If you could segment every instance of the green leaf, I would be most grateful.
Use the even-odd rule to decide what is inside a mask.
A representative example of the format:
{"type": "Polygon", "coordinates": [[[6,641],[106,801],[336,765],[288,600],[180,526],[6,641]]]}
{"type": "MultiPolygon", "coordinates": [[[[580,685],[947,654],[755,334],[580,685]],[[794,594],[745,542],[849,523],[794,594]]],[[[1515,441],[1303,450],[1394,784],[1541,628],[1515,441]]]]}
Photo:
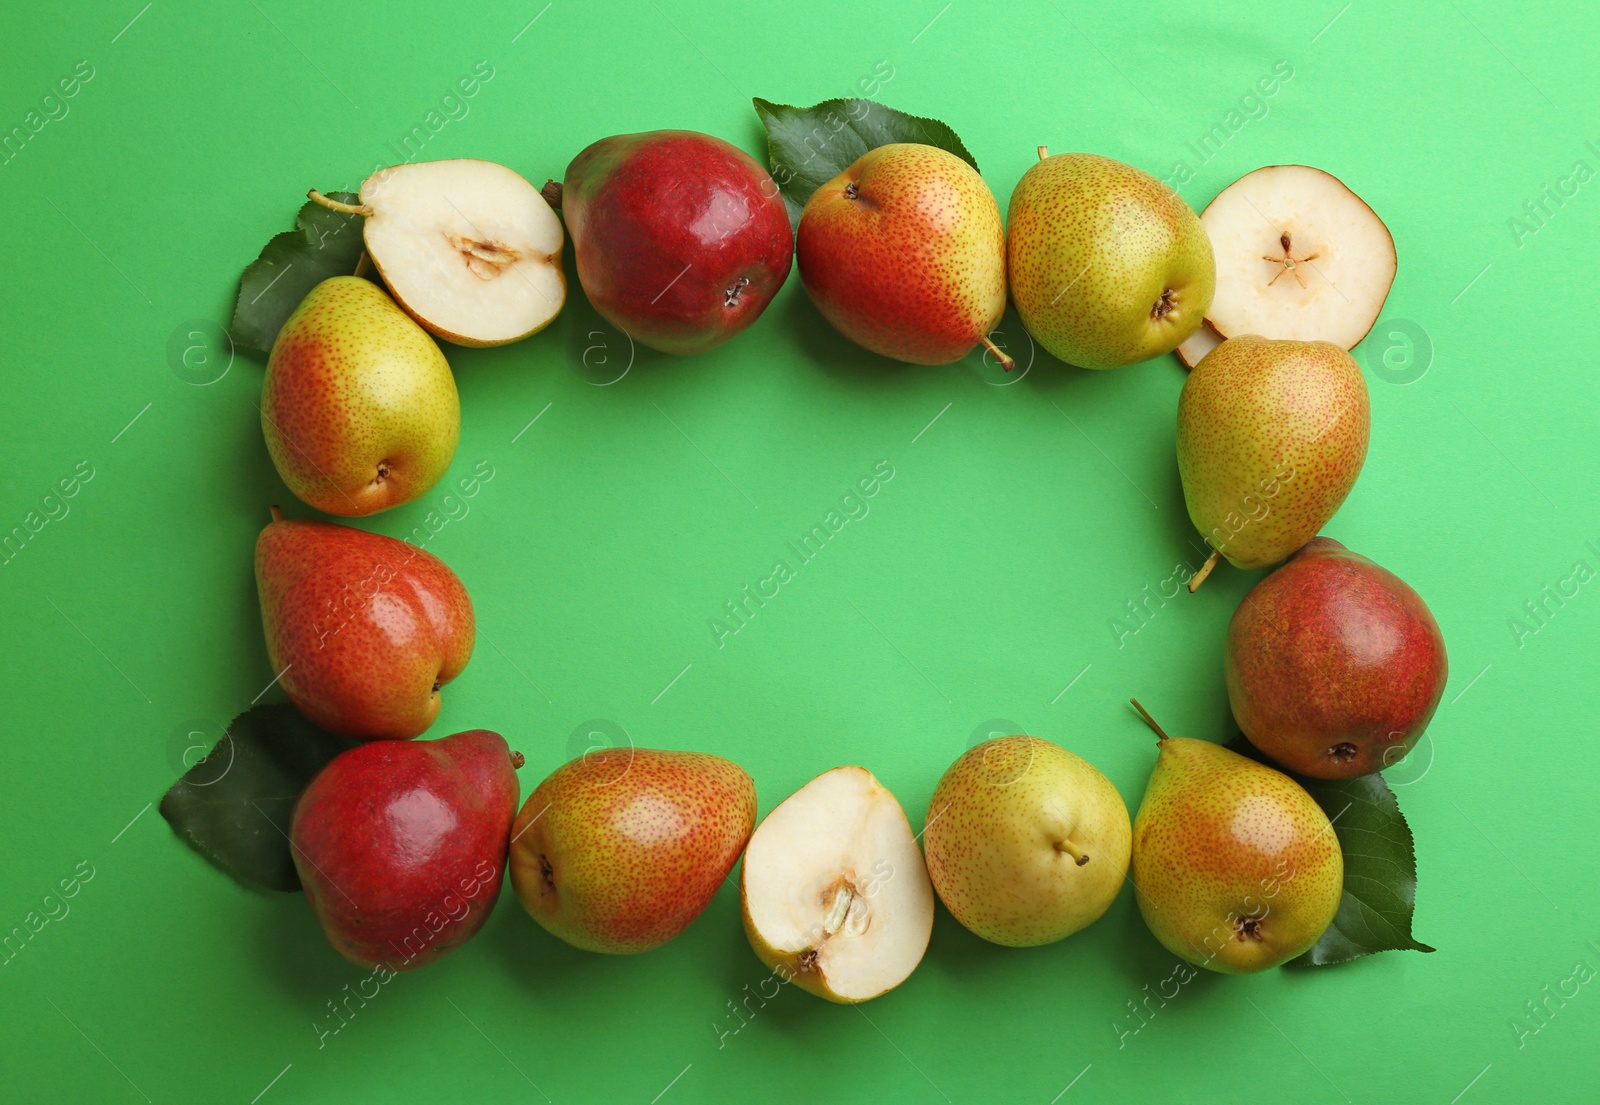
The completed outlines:
{"type": "MultiPolygon", "coordinates": [[[[1344,858],[1344,887],[1339,907],[1331,925],[1312,948],[1286,965],[1294,967],[1330,966],[1388,949],[1432,952],[1436,949],[1415,940],[1412,935],[1416,873],[1413,836],[1394,795],[1379,773],[1348,780],[1322,780],[1285,772],[1307,790],[1332,821],[1344,858]]],[[[1226,747],[1282,771],[1240,734],[1226,747]]]]}
{"type": "MultiPolygon", "coordinates": [[[[296,229],[275,235],[243,273],[229,331],[236,345],[268,353],[281,327],[308,292],[325,278],[353,274],[363,249],[362,217],[333,211],[308,200],[296,216],[296,229]]],[[[328,192],[329,198],[352,205],[361,202],[353,193],[328,192]]]]}
{"type": "Polygon", "coordinates": [[[816,188],[836,176],[870,149],[893,143],[911,142],[935,146],[958,156],[977,169],[977,163],[955,132],[939,120],[911,116],[867,99],[831,99],[807,108],[776,104],[756,97],[752,102],[767,131],[770,171],[784,198],[793,224],[797,225],[804,206],[816,188]]]}
{"type": "Polygon", "coordinates": [[[265,704],[254,707],[234,719],[227,732],[206,757],[196,763],[165,793],[159,810],[180,837],[218,867],[251,888],[292,892],[301,888],[287,835],[294,804],[311,779],[333,758],[354,745],[311,724],[290,704],[265,704]]]}

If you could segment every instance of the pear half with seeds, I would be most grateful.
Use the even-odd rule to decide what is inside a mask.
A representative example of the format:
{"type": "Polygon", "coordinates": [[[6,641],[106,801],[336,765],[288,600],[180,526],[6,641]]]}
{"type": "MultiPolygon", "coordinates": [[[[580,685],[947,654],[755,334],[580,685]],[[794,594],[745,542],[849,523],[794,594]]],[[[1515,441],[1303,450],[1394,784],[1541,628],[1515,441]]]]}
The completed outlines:
{"type": "Polygon", "coordinates": [[[563,306],[566,290],[561,261],[564,233],[559,219],[537,189],[513,170],[485,160],[458,159],[396,165],[374,173],[361,186],[358,205],[343,204],[312,190],[309,198],[331,209],[364,216],[364,243],[371,260],[397,302],[423,327],[442,339],[464,346],[493,346],[520,340],[549,325],[563,306]]]}
{"type": "Polygon", "coordinates": [[[865,768],[845,765],[822,774],[780,804],[757,827],[746,848],[741,875],[741,896],[745,929],[753,949],[778,978],[831,1001],[854,1004],[880,995],[902,983],[920,963],[932,933],[934,896],[925,865],[905,813],[896,798],[865,768]]]}

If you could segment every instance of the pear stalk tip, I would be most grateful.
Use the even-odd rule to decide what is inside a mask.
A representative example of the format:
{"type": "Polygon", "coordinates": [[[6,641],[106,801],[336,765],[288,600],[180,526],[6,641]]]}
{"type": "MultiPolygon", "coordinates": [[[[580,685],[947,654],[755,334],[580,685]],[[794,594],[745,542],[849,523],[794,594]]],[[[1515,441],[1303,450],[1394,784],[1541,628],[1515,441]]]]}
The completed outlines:
{"type": "Polygon", "coordinates": [[[552,179],[547,179],[546,183],[540,190],[541,195],[552,209],[560,210],[562,203],[563,185],[552,179]]]}
{"type": "Polygon", "coordinates": [[[1048,150],[1048,146],[1044,145],[1039,145],[1037,148],[1038,159],[1042,161],[1049,156],[1048,150]]]}
{"type": "Polygon", "coordinates": [[[510,752],[510,761],[513,769],[516,770],[524,766],[526,761],[524,755],[518,751],[514,750],[510,752]]]}
{"type": "Polygon", "coordinates": [[[1217,564],[1220,557],[1220,550],[1213,550],[1203,565],[1188,581],[1187,588],[1190,593],[1194,593],[1211,573],[1217,564]]]}
{"type": "Polygon", "coordinates": [[[1159,743],[1165,742],[1170,738],[1144,707],[1135,699],[1130,698],[1130,703],[1149,727],[1158,735],[1159,743]]]}
{"type": "Polygon", "coordinates": [[[993,342],[986,334],[980,340],[982,345],[990,352],[1008,373],[1015,367],[1015,361],[993,342]]]}
{"type": "Polygon", "coordinates": [[[273,522],[280,522],[284,520],[280,506],[277,504],[271,504],[269,507],[269,512],[273,522]]]}

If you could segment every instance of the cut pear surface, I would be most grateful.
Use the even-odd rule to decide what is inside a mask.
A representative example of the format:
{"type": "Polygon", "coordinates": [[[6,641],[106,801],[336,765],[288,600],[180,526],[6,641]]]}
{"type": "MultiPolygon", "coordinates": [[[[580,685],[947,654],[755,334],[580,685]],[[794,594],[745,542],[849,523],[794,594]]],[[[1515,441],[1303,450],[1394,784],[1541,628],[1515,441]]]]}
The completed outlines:
{"type": "Polygon", "coordinates": [[[878,996],[903,982],[921,961],[932,933],[933,891],[911,827],[897,799],[865,769],[847,765],[822,774],[775,808],[755,830],[742,861],[741,894],[746,932],[757,955],[783,979],[834,1002],[859,1002],[878,996]]]}
{"type": "Polygon", "coordinates": [[[1266,338],[1330,342],[1350,350],[1368,333],[1380,313],[1396,271],[1396,248],[1387,227],[1364,201],[1331,174],[1303,165],[1278,165],[1254,170],[1222,191],[1200,215],[1211,240],[1216,262],[1216,291],[1206,319],[1225,339],[1252,333],[1266,338]]]}
{"type": "Polygon", "coordinates": [[[399,165],[374,173],[360,187],[361,213],[367,215],[363,239],[372,261],[400,305],[430,332],[457,344],[488,347],[521,339],[543,328],[560,312],[566,292],[561,257],[564,234],[560,221],[537,189],[512,169],[482,160],[459,159],[399,165]]]}
{"type": "Polygon", "coordinates": [[[1207,354],[1224,340],[1208,322],[1203,322],[1194,334],[1176,347],[1175,353],[1186,368],[1193,369],[1207,354]]]}

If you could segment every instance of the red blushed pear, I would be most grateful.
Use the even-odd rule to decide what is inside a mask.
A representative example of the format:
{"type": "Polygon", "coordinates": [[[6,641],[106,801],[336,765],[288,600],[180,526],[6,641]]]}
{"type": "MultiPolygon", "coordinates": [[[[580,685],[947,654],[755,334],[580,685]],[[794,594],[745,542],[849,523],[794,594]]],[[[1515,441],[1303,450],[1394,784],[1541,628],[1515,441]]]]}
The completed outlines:
{"type": "Polygon", "coordinates": [[[438,715],[441,687],[459,674],[471,657],[475,636],[475,619],[467,591],[453,572],[437,557],[402,541],[340,525],[310,520],[287,519],[273,506],[273,520],[257,539],[255,567],[269,660],[289,698],[310,720],[331,732],[358,740],[409,739],[423,733],[438,715]]]}
{"type": "Polygon", "coordinates": [[[1234,613],[1227,632],[1224,669],[1231,707],[1241,729],[1256,747],[1287,769],[1315,778],[1344,779],[1379,771],[1403,759],[1425,730],[1441,698],[1449,669],[1440,628],[1423,600],[1397,576],[1327,537],[1317,537],[1249,592],[1234,613]]]}
{"type": "Polygon", "coordinates": [[[332,947],[360,966],[405,971],[434,961],[465,942],[480,929],[498,900],[507,853],[507,836],[520,790],[515,771],[524,761],[497,733],[479,729],[431,741],[370,743],[341,754],[313,779],[297,803],[289,831],[295,863],[310,902],[332,947]]]}
{"type": "Polygon", "coordinates": [[[738,334],[756,320],[788,277],[793,253],[793,234],[778,187],[754,158],[724,140],[692,131],[665,130],[603,138],[581,151],[568,167],[562,184],[547,183],[544,196],[563,211],[581,284],[597,312],[637,342],[665,353],[687,354],[705,351],[738,334]]]}
{"type": "Polygon", "coordinates": [[[986,337],[1000,321],[1006,302],[1005,238],[996,199],[976,170],[961,158],[933,146],[900,142],[872,149],[813,194],[802,213],[797,242],[800,273],[810,297],[822,315],[845,336],[871,351],[909,363],[935,365],[958,361],[981,343],[1009,370],[1013,362],[986,337]]]}
{"type": "Polygon", "coordinates": [[[512,883],[525,909],[548,931],[580,949],[617,954],[641,953],[663,944],[687,927],[711,901],[750,838],[756,814],[756,792],[749,774],[729,760],[710,754],[628,748],[589,753],[558,768],[529,795],[513,826],[510,863],[512,883]]]}

